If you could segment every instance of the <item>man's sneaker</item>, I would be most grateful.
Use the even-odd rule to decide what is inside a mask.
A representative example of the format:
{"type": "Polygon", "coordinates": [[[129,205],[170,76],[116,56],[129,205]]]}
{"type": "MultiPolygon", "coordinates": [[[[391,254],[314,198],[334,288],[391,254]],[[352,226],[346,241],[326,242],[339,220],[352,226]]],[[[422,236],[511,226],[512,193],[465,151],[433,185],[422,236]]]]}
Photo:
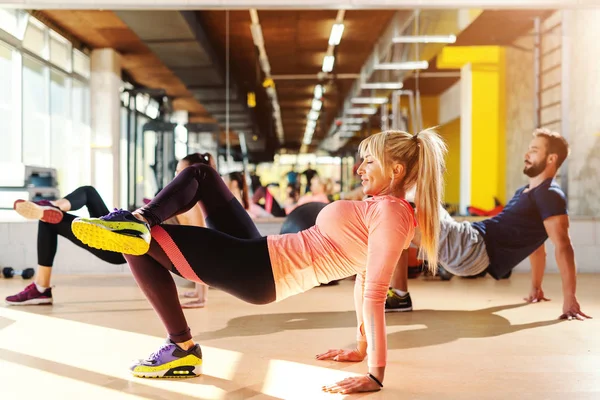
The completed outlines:
{"type": "Polygon", "coordinates": [[[202,356],[201,347],[197,344],[186,351],[182,349],[170,340],[168,339],[157,351],[153,353],[145,360],[139,360],[130,367],[130,371],[134,376],[144,378],[185,378],[198,376],[201,374],[202,356]]]}
{"type": "Polygon", "coordinates": [[[8,296],[4,301],[9,305],[30,305],[51,304],[53,303],[52,292],[51,288],[46,289],[43,293],[38,291],[35,283],[31,283],[33,284],[28,285],[24,290],[17,294],[12,296],[8,296]]]}
{"type": "Polygon", "coordinates": [[[132,255],[140,255],[144,254],[148,251],[151,240],[150,228],[146,223],[141,221],[134,217],[132,213],[126,210],[121,210],[115,209],[111,214],[98,218],[76,218],[72,223],[72,230],[75,236],[84,243],[94,248],[132,255]]]}
{"type": "Polygon", "coordinates": [[[412,311],[412,301],[409,293],[403,296],[398,295],[390,288],[388,291],[385,306],[385,312],[403,312],[412,311]]]}
{"type": "Polygon", "coordinates": [[[57,207],[47,200],[34,201],[16,200],[13,207],[16,212],[25,218],[29,219],[40,220],[47,223],[57,224],[63,220],[63,212],[57,207]]]}

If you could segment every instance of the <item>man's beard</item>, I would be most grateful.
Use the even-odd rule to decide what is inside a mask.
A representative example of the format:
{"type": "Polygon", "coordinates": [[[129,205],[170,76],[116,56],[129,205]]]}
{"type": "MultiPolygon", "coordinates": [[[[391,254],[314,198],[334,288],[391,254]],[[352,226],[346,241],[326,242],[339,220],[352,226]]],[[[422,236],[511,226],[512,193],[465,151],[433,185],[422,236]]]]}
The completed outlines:
{"type": "Polygon", "coordinates": [[[524,167],[523,172],[526,175],[531,178],[535,177],[542,173],[545,170],[546,166],[546,160],[543,160],[537,164],[533,164],[528,167],[527,165],[524,167]]]}

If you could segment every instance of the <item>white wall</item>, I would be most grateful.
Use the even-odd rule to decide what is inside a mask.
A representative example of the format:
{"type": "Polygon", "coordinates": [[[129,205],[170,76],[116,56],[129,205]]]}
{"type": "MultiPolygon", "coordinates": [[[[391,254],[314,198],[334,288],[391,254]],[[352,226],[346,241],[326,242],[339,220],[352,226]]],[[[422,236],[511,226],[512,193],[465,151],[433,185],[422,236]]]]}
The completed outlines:
{"type": "Polygon", "coordinates": [[[567,137],[571,147],[571,155],[568,160],[569,188],[569,208],[572,213],[580,215],[591,215],[600,216],[600,39],[600,9],[575,11],[565,11],[566,44],[570,66],[568,82],[563,82],[568,89],[569,104],[569,116],[567,137]]]}
{"type": "MultiPolygon", "coordinates": [[[[566,137],[571,147],[571,154],[558,176],[559,182],[566,178],[568,182],[569,211],[572,215],[600,217],[600,61],[600,10],[557,11],[543,23],[542,29],[546,30],[554,26],[559,27],[542,37],[542,53],[562,46],[560,51],[552,52],[543,58],[542,70],[550,70],[542,74],[542,88],[548,88],[558,82],[562,85],[542,91],[541,103],[546,106],[541,113],[541,125],[557,131],[566,137]],[[560,68],[551,69],[555,65],[560,65],[560,68]]],[[[522,172],[522,156],[525,152],[535,126],[534,117],[534,78],[533,53],[507,46],[506,90],[507,108],[506,136],[507,140],[507,192],[509,196],[519,187],[527,182],[522,172]]],[[[533,46],[533,40],[530,35],[517,40],[514,44],[530,50],[533,46]]]]}
{"type": "Polygon", "coordinates": [[[506,90],[506,197],[510,199],[517,189],[527,183],[527,178],[523,173],[523,163],[524,155],[531,140],[535,125],[534,120],[534,78],[533,53],[522,49],[531,49],[533,45],[533,39],[530,35],[517,40],[514,44],[521,48],[506,47],[506,78],[505,82],[506,90]]]}
{"type": "Polygon", "coordinates": [[[438,124],[443,125],[456,119],[461,117],[461,85],[460,80],[453,85],[440,95],[439,102],[438,124]]]}

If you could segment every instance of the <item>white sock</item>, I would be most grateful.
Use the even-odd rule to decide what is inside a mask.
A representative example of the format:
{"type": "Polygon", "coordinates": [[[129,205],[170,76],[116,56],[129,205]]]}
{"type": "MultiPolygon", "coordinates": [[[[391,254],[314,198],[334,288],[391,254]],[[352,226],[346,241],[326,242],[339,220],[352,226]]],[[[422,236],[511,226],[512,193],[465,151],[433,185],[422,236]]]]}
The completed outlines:
{"type": "Polygon", "coordinates": [[[408,294],[409,293],[398,289],[392,288],[393,292],[397,295],[401,297],[402,297],[408,294]]]}
{"type": "Polygon", "coordinates": [[[44,293],[48,288],[49,287],[45,287],[38,285],[37,283],[35,284],[37,289],[40,293],[44,293]]]}

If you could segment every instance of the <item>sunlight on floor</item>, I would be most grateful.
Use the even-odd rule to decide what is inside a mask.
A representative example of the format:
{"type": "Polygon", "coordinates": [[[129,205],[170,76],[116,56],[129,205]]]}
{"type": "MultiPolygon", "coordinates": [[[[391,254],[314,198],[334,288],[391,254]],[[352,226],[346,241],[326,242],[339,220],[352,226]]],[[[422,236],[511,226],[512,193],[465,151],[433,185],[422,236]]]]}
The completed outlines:
{"type": "MultiPolygon", "coordinates": [[[[25,312],[10,308],[0,308],[0,317],[16,321],[0,331],[0,376],[7,380],[7,384],[3,384],[3,389],[17,397],[32,380],[36,382],[33,392],[45,393],[43,388],[52,387],[54,398],[71,398],[71,394],[85,392],[88,398],[130,399],[147,398],[114,391],[126,391],[133,384],[136,393],[145,392],[144,387],[160,389],[164,392],[202,399],[225,399],[229,390],[247,390],[229,381],[234,379],[241,360],[244,355],[238,352],[206,346],[202,346],[204,359],[211,361],[203,365],[203,378],[188,380],[154,380],[133,378],[126,369],[134,359],[147,356],[162,342],[160,338],[25,312]],[[215,380],[228,387],[223,389],[211,384],[202,384],[205,377],[208,382],[215,380]]],[[[277,398],[311,399],[324,398],[332,399],[345,397],[340,395],[335,396],[317,391],[322,385],[330,384],[349,376],[348,372],[280,360],[270,359],[261,393],[277,398]],[[290,385],[298,388],[290,398],[290,385]],[[312,382],[302,386],[301,382],[312,382]]]]}
{"type": "MultiPolygon", "coordinates": [[[[366,363],[340,363],[314,360],[314,355],[327,349],[352,346],[356,330],[353,306],[353,282],[343,282],[337,286],[317,289],[264,308],[246,305],[223,292],[211,290],[211,306],[202,310],[185,311],[195,338],[201,343],[204,355],[203,376],[193,379],[171,380],[151,380],[132,377],[127,370],[132,360],[146,357],[163,343],[164,328],[131,279],[112,276],[98,277],[57,276],[56,305],[37,307],[0,307],[0,400],[47,399],[111,399],[184,400],[211,399],[248,400],[309,399],[340,399],[345,397],[322,392],[321,387],[367,371],[366,363]]],[[[593,400],[600,398],[600,341],[598,337],[600,305],[597,289],[600,284],[600,275],[582,276],[578,283],[579,300],[586,312],[597,318],[583,322],[564,322],[556,319],[561,309],[561,283],[559,275],[545,277],[545,290],[554,301],[526,306],[521,299],[530,287],[530,276],[517,274],[507,281],[453,279],[449,282],[410,281],[416,312],[386,315],[388,362],[383,391],[348,398],[381,400],[405,398],[424,400],[452,398],[468,400],[527,399],[531,398],[593,400]]],[[[23,288],[21,280],[0,280],[0,298],[23,288]]]]}
{"type": "Polygon", "coordinates": [[[276,397],[288,399],[334,399],[338,399],[348,397],[341,395],[333,395],[329,393],[322,392],[319,394],[315,393],[315,387],[319,387],[332,384],[351,376],[357,376],[360,374],[355,374],[344,371],[327,369],[327,368],[311,366],[294,362],[279,360],[270,360],[268,370],[263,387],[261,391],[266,394],[276,397]],[[294,393],[290,394],[289,387],[295,387],[294,393]],[[306,385],[301,383],[306,381],[306,385]]]}
{"type": "Polygon", "coordinates": [[[68,378],[35,368],[27,367],[12,362],[0,361],[0,373],[2,384],[1,397],[4,399],[29,399],[42,398],[48,400],[61,399],[70,399],[81,398],[81,394],[85,393],[86,399],[136,400],[146,398],[130,394],[124,393],[116,390],[88,383],[83,382],[76,378],[68,378]],[[35,385],[27,384],[27,382],[35,382],[35,385]]]}

